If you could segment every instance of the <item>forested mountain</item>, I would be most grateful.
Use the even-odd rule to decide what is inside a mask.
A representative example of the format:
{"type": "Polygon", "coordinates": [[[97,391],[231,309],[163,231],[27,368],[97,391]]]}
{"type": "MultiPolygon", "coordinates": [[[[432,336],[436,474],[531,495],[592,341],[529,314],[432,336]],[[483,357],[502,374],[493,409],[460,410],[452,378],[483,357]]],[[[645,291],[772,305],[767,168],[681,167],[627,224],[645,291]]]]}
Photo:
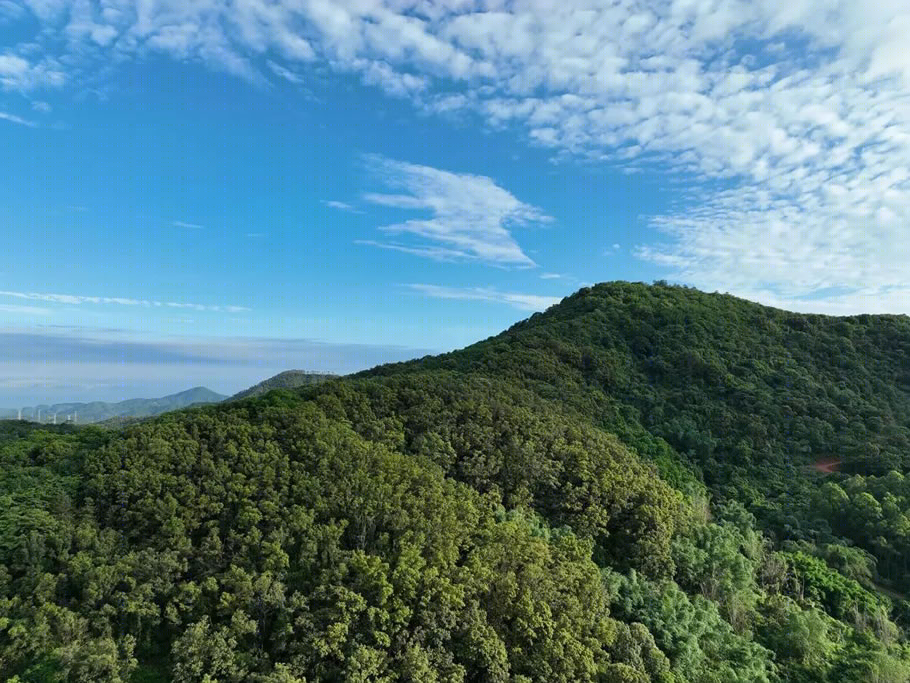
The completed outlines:
{"type": "MultiPolygon", "coordinates": [[[[195,404],[216,403],[228,398],[204,387],[197,387],[178,393],[155,399],[131,399],[119,402],[74,402],[26,407],[22,409],[22,417],[27,420],[49,422],[54,414],[58,423],[72,420],[84,424],[101,422],[113,418],[138,418],[154,416],[174,410],[178,410],[195,404]]],[[[14,411],[5,411],[12,417],[14,411]]]]}
{"type": "Polygon", "coordinates": [[[18,681],[514,681],[685,682],[910,680],[910,607],[903,592],[910,578],[910,319],[900,316],[823,317],[793,314],[681,287],[610,282],[583,290],[498,336],[459,351],[300,388],[161,416],[119,432],[5,422],[0,446],[0,678],[18,681]]]}
{"type": "Polygon", "coordinates": [[[339,375],[328,373],[321,373],[299,370],[289,370],[280,373],[232,396],[229,400],[236,400],[258,396],[275,389],[293,389],[318,383],[339,377],[339,375]]]}
{"type": "MultiPolygon", "coordinates": [[[[870,475],[888,489],[886,474],[910,471],[910,317],[866,315],[843,317],[795,314],[754,304],[728,295],[709,295],[690,288],[611,283],[580,291],[545,313],[537,314],[500,335],[460,351],[409,363],[381,367],[363,374],[383,376],[442,369],[501,378],[565,406],[601,428],[621,436],[623,441],[659,464],[668,480],[681,482],[680,464],[706,484],[713,495],[738,500],[758,515],[768,529],[781,538],[828,538],[831,519],[818,511],[842,504],[833,484],[822,488],[837,501],[814,496],[820,479],[804,475],[816,462],[832,462],[842,474],[870,475]]],[[[885,533],[888,544],[876,540],[884,529],[862,528],[848,533],[878,556],[889,579],[909,585],[910,537],[885,533]]]]}

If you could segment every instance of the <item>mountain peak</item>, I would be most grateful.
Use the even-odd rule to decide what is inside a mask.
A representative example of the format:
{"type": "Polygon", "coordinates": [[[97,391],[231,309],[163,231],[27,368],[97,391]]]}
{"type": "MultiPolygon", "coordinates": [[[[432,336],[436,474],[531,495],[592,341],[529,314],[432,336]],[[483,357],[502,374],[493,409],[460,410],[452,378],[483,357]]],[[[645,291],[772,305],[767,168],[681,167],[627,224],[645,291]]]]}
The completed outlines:
{"type": "Polygon", "coordinates": [[[336,374],[293,369],[284,371],[230,397],[230,401],[243,399],[261,395],[275,389],[290,389],[319,383],[340,377],[336,374]]]}

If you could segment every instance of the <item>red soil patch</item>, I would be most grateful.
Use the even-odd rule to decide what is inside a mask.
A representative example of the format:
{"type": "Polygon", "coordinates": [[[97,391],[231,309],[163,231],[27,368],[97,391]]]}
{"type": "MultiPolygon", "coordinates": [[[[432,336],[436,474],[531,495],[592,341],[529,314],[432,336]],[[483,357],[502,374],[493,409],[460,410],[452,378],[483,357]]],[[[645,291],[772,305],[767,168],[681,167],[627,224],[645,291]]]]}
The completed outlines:
{"type": "Polygon", "coordinates": [[[829,474],[838,471],[839,467],[843,461],[835,458],[824,458],[816,461],[812,466],[815,470],[822,473],[829,474]]]}

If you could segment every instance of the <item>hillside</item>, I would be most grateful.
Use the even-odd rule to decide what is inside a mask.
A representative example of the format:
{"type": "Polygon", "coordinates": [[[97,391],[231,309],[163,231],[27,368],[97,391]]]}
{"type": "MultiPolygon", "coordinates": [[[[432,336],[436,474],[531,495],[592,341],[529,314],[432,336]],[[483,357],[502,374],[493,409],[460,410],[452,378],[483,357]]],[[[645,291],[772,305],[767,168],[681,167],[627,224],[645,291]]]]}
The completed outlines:
{"type": "Polygon", "coordinates": [[[0,435],[0,678],[88,681],[589,681],[593,682],[910,681],[910,606],[902,592],[910,582],[910,448],[910,318],[895,316],[802,316],[685,288],[609,282],[577,293],[556,306],[468,349],[291,390],[173,413],[118,431],[5,422],[0,435]]]}
{"type": "MultiPolygon", "coordinates": [[[[872,476],[867,483],[885,481],[887,473],[910,471],[910,319],[906,316],[832,316],[793,314],[724,295],[703,293],[690,288],[626,283],[605,283],[576,293],[545,313],[537,314],[497,336],[458,352],[376,369],[363,374],[381,376],[441,369],[498,377],[572,409],[589,421],[617,435],[642,455],[655,461],[670,481],[685,482],[679,463],[707,485],[713,495],[745,503],[773,536],[781,540],[832,540],[830,521],[820,510],[832,502],[817,500],[822,479],[806,473],[816,461],[834,461],[842,475],[872,476]]],[[[872,528],[882,533],[888,525],[903,525],[898,519],[835,529],[876,556],[885,580],[910,586],[910,537],[903,533],[886,545],[868,535],[872,528]]],[[[900,498],[899,492],[881,483],[879,498],[888,490],[900,498]]],[[[832,482],[824,494],[840,496],[832,482]]],[[[858,498],[864,486],[847,496],[858,498]]]]}
{"type": "Polygon", "coordinates": [[[27,407],[22,409],[22,419],[38,421],[39,414],[42,422],[49,422],[52,415],[57,414],[57,421],[61,423],[75,418],[78,424],[87,424],[100,422],[114,418],[138,418],[149,417],[197,404],[218,403],[227,397],[203,387],[196,387],[178,393],[155,399],[130,399],[119,402],[91,402],[85,403],[73,402],[27,407]]]}
{"type": "Polygon", "coordinates": [[[263,395],[269,391],[276,389],[292,389],[315,384],[337,378],[339,375],[328,373],[321,373],[299,370],[289,370],[280,373],[230,397],[231,401],[263,395]]]}

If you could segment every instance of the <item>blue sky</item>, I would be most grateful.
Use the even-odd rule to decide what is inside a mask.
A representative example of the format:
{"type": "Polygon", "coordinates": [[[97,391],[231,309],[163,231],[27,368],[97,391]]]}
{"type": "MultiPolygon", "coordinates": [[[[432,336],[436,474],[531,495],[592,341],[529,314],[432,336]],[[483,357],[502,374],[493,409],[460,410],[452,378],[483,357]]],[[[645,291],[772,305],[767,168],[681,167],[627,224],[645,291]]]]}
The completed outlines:
{"type": "Polygon", "coordinates": [[[288,367],[348,372],[382,362],[460,347],[493,334],[590,282],[664,278],[792,309],[831,313],[910,312],[908,227],[910,214],[910,59],[902,46],[910,35],[910,13],[898,2],[870,9],[846,2],[741,3],[729,1],[569,3],[288,2],[0,0],[0,226],[7,256],[0,264],[0,405],[158,395],[200,384],[228,394],[288,367]]]}

